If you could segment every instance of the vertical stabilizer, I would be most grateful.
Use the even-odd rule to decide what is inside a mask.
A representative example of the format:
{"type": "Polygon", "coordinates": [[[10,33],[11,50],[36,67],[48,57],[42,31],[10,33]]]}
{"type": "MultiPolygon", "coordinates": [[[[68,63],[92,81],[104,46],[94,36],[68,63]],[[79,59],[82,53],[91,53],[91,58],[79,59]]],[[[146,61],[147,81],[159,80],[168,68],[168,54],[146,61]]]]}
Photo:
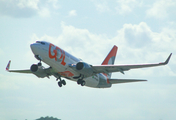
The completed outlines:
{"type": "MultiPolygon", "coordinates": [[[[107,56],[104,60],[102,64],[103,65],[113,65],[114,64],[116,55],[118,48],[115,44],[107,56]]],[[[107,73],[109,74],[105,73],[109,79],[110,77],[111,79],[111,73],[107,73]]]]}

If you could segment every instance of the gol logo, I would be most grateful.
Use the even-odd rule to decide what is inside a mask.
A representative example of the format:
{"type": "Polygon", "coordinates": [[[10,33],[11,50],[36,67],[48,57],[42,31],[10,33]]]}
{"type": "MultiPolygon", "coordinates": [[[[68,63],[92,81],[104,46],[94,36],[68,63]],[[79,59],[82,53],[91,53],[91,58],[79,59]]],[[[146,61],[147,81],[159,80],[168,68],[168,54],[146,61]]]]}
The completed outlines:
{"type": "Polygon", "coordinates": [[[61,63],[64,67],[66,65],[65,60],[64,62],[65,58],[65,51],[56,46],[54,46],[54,45],[50,43],[49,48],[49,58],[54,59],[55,57],[55,61],[61,61],[61,63]],[[52,47],[53,48],[56,48],[54,49],[53,50],[52,52],[52,47]],[[58,57],[60,52],[60,55],[61,53],[60,57],[58,57]],[[52,54],[53,52],[53,56],[52,54]]]}

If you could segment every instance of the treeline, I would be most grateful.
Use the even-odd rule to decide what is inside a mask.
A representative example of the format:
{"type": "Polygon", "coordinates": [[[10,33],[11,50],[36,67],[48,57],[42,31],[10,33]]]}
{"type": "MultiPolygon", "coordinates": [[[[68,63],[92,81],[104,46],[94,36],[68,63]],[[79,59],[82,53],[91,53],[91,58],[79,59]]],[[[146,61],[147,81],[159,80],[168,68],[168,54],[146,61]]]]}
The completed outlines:
{"type": "Polygon", "coordinates": [[[50,117],[46,116],[48,117],[42,117],[35,120],[61,120],[61,119],[50,117]]]}

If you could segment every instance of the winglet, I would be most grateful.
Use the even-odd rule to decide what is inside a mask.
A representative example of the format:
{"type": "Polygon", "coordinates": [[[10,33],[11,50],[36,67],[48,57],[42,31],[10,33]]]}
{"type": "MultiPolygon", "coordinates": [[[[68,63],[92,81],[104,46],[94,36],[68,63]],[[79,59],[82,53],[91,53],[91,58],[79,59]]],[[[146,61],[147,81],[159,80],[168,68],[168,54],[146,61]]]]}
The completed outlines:
{"type": "Polygon", "coordinates": [[[171,53],[165,62],[158,63],[161,65],[165,65],[168,64],[169,61],[171,57],[172,53],[171,53]]]}
{"type": "Polygon", "coordinates": [[[9,71],[10,67],[11,60],[10,59],[7,65],[6,70],[9,71]]]}
{"type": "Polygon", "coordinates": [[[172,53],[171,53],[167,59],[164,63],[164,64],[168,64],[169,61],[171,57],[172,53]]]}

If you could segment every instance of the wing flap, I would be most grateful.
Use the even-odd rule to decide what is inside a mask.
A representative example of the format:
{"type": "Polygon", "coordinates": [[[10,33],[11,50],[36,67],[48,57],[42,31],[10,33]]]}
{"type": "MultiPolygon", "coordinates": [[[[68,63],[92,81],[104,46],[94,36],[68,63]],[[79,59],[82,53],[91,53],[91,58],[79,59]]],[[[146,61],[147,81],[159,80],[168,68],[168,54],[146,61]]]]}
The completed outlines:
{"type": "Polygon", "coordinates": [[[130,79],[108,79],[111,84],[117,84],[122,83],[135,82],[143,82],[148,80],[144,80],[130,79]]]}

